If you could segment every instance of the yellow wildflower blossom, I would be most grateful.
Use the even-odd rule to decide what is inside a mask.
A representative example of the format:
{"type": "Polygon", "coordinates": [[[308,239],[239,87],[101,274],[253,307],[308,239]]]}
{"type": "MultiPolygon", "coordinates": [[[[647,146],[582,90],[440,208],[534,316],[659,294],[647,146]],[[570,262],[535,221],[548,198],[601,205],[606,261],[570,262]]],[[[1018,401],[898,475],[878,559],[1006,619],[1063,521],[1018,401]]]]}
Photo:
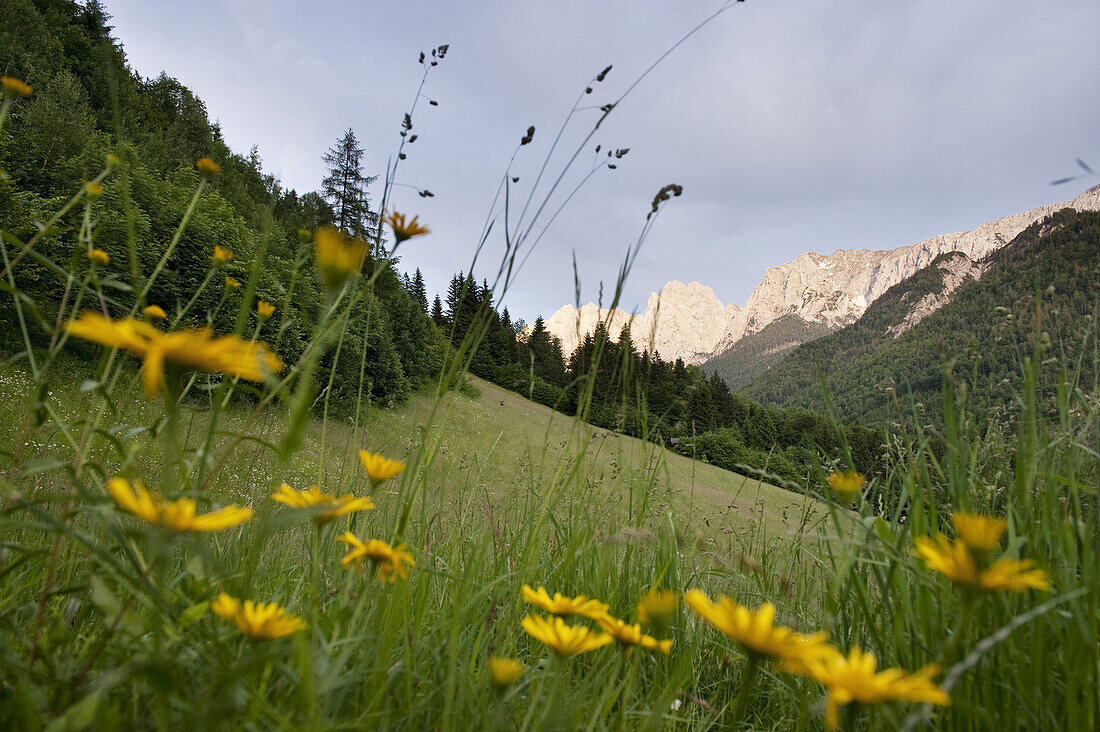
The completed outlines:
{"type": "Polygon", "coordinates": [[[979,569],[977,559],[963,540],[953,541],[939,533],[934,539],[927,537],[917,537],[913,554],[922,559],[929,568],[944,575],[957,585],[984,593],[1003,591],[1023,592],[1028,589],[1049,590],[1051,586],[1046,571],[1035,568],[1032,560],[1001,559],[987,568],[979,569]]]}
{"type": "Polygon", "coordinates": [[[121,478],[112,478],[107,485],[108,491],[120,506],[151,524],[164,526],[175,531],[215,531],[239,525],[250,519],[253,513],[252,509],[234,505],[202,515],[196,515],[196,505],[192,499],[182,498],[172,502],[168,502],[152,494],[138,481],[130,482],[121,478]]]}
{"type": "Polygon", "coordinates": [[[2,87],[4,96],[11,98],[29,96],[33,91],[32,87],[24,82],[17,78],[6,76],[0,76],[0,87],[2,87]]]}
{"type": "Polygon", "coordinates": [[[679,599],[677,593],[671,590],[650,590],[640,598],[637,607],[637,615],[639,622],[643,627],[663,629],[668,627],[679,603],[679,599]]]}
{"type": "Polygon", "coordinates": [[[606,614],[594,618],[601,629],[610,635],[617,641],[625,646],[638,646],[651,650],[656,650],[668,656],[673,644],[672,639],[660,640],[642,633],[640,624],[632,625],[606,614]]]}
{"type": "Polygon", "coordinates": [[[275,305],[262,300],[258,300],[256,306],[257,314],[259,318],[266,320],[271,317],[275,310],[275,305]]]}
{"type": "Polygon", "coordinates": [[[110,260],[108,253],[101,249],[95,248],[88,250],[87,255],[90,261],[99,266],[104,266],[108,264],[110,260]]]}
{"type": "Polygon", "coordinates": [[[899,668],[888,669],[876,672],[876,657],[871,653],[862,651],[857,647],[853,647],[848,656],[836,652],[818,657],[809,664],[810,675],[828,688],[825,714],[828,725],[835,729],[839,722],[839,706],[850,703],[871,704],[892,701],[906,701],[945,705],[950,704],[950,696],[930,679],[939,671],[933,663],[913,673],[909,673],[899,668]]]}
{"type": "Polygon", "coordinates": [[[273,500],[283,503],[294,508],[306,508],[325,507],[322,511],[313,516],[313,521],[319,525],[323,525],[340,516],[359,511],[372,510],[375,506],[369,497],[356,497],[350,494],[338,498],[332,494],[324,493],[317,487],[311,487],[307,490],[297,491],[284,483],[271,496],[273,500]]]}
{"type": "Polygon", "coordinates": [[[223,264],[228,262],[234,257],[233,252],[229,249],[220,245],[215,245],[212,259],[219,264],[223,264]]]}
{"type": "Polygon", "coordinates": [[[410,567],[415,567],[415,561],[403,543],[395,547],[384,541],[376,539],[364,543],[349,531],[336,539],[353,547],[340,561],[346,569],[354,563],[358,567],[364,559],[372,561],[377,565],[379,578],[384,581],[393,582],[398,578],[407,579],[410,567]]]}
{"type": "Polygon", "coordinates": [[[84,193],[89,199],[96,200],[103,196],[104,188],[102,184],[98,182],[87,182],[84,186],[84,193]]]}
{"type": "Polygon", "coordinates": [[[1047,573],[1041,569],[1035,568],[1033,560],[1014,560],[1005,558],[1000,560],[981,572],[979,579],[980,588],[985,592],[1008,591],[1020,593],[1030,589],[1048,591],[1052,588],[1047,573]]]}
{"type": "Polygon", "coordinates": [[[844,472],[832,472],[827,477],[827,481],[841,503],[846,504],[851,504],[866,483],[865,475],[852,470],[844,472]]]}
{"type": "Polygon", "coordinates": [[[330,289],[338,289],[347,278],[360,272],[368,253],[368,245],[360,240],[350,238],[342,232],[332,227],[320,227],[314,234],[315,259],[323,280],[330,289]]]}
{"type": "Polygon", "coordinates": [[[612,642],[613,638],[605,633],[593,631],[586,627],[568,625],[560,617],[544,618],[540,616],[528,615],[521,622],[522,627],[528,634],[548,647],[559,656],[569,657],[600,648],[612,642]]]}
{"type": "Polygon", "coordinates": [[[826,635],[820,632],[809,635],[801,634],[788,627],[774,625],[776,606],[767,602],[754,612],[724,596],[719,597],[718,603],[714,603],[700,590],[694,589],[684,594],[684,601],[700,616],[739,645],[751,656],[763,657],[785,662],[797,662],[811,655],[819,653],[825,644],[826,635]]]}
{"type": "Polygon", "coordinates": [[[503,657],[491,656],[486,660],[492,685],[499,689],[503,689],[515,683],[522,676],[526,669],[524,665],[516,659],[503,657]]]}
{"type": "Polygon", "coordinates": [[[559,616],[579,615],[594,619],[605,615],[609,609],[608,605],[597,600],[587,598],[583,595],[579,595],[573,598],[557,593],[551,598],[544,587],[540,586],[537,591],[525,584],[522,589],[522,597],[524,601],[535,605],[549,613],[559,616]]]}
{"type": "Polygon", "coordinates": [[[196,167],[202,176],[207,177],[217,175],[221,169],[219,165],[209,157],[203,157],[196,161],[196,167]]]}
{"type": "Polygon", "coordinates": [[[394,477],[404,471],[405,464],[399,461],[388,459],[380,455],[361,450],[359,454],[360,460],[374,487],[387,480],[394,477]]]}
{"type": "Polygon", "coordinates": [[[225,276],[225,284],[227,288],[233,289],[237,289],[241,287],[241,282],[235,278],[230,276],[225,276]]]}
{"type": "Polygon", "coordinates": [[[1004,518],[965,513],[954,513],[951,518],[960,539],[972,550],[979,552],[986,552],[998,548],[1007,528],[1007,520],[1004,518]]]}
{"type": "Polygon", "coordinates": [[[410,238],[430,234],[430,229],[426,226],[418,224],[418,216],[414,216],[411,221],[406,223],[406,216],[395,211],[391,211],[384,220],[389,224],[393,231],[396,245],[410,238]]]}
{"type": "Polygon", "coordinates": [[[143,308],[142,312],[145,317],[152,320],[155,319],[163,319],[167,318],[166,312],[160,306],[153,304],[155,305],[150,305],[143,308]]]}
{"type": "Polygon", "coordinates": [[[211,610],[221,617],[234,622],[241,632],[255,639],[272,639],[286,636],[306,628],[307,624],[301,618],[289,613],[275,603],[255,603],[251,601],[241,601],[223,592],[211,604],[211,610]]]}
{"type": "Polygon", "coordinates": [[[124,349],[143,359],[142,368],[146,394],[150,399],[158,395],[164,383],[166,368],[217,372],[252,381],[263,381],[267,373],[277,373],[283,369],[284,363],[269,350],[266,344],[246,341],[234,335],[215,337],[209,329],[187,329],[171,333],[162,333],[144,321],[133,319],[113,321],[96,312],[86,311],[78,319],[68,322],[67,329],[72,335],[108,346],[124,349]]]}

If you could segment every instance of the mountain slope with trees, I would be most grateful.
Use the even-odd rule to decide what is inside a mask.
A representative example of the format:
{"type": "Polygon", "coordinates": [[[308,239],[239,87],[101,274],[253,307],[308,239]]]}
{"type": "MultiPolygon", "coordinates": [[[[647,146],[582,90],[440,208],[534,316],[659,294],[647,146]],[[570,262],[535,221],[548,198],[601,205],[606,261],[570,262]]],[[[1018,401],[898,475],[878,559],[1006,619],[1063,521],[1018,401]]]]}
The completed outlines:
{"type": "Polygon", "coordinates": [[[1025,358],[1038,358],[1039,378],[1048,393],[1063,375],[1089,392],[1096,389],[1095,360],[1083,357],[1095,348],[1097,306],[1100,301],[1100,214],[1066,209],[1034,224],[983,262],[987,268],[980,280],[965,283],[953,293],[948,303],[896,338],[888,330],[904,320],[914,302],[943,288],[943,274],[936,265],[924,269],[877,300],[857,323],[806,345],[744,387],[744,395],[771,404],[817,409],[825,407],[818,370],[841,417],[875,424],[910,416],[916,408],[921,420],[942,416],[944,373],[949,373],[954,383],[966,382],[966,402],[972,415],[983,418],[1002,416],[1006,405],[1014,405],[1021,386],[1019,376],[1025,358]]]}

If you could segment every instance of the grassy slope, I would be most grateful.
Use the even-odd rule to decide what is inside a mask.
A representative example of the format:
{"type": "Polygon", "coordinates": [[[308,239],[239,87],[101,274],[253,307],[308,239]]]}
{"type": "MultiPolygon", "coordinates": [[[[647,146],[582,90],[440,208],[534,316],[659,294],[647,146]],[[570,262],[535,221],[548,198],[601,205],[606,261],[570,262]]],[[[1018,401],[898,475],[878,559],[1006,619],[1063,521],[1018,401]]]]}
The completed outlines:
{"type": "MultiPolygon", "coordinates": [[[[648,486],[652,486],[645,516],[712,540],[741,533],[752,525],[754,537],[794,535],[824,515],[821,505],[804,496],[691,459],[631,437],[587,425],[475,377],[470,377],[481,394],[476,398],[450,393],[433,412],[434,396],[424,393],[415,395],[405,406],[372,412],[358,432],[345,423],[313,421],[289,471],[281,478],[297,488],[315,483],[334,493],[366,491],[357,455],[360,448],[403,460],[417,447],[422,426],[431,421],[429,444],[438,447],[430,465],[423,469],[427,490],[424,510],[438,522],[468,527],[476,524],[499,501],[530,500],[555,471],[573,468],[580,441],[589,443],[579,468],[584,484],[600,497],[600,510],[615,516],[615,523],[637,514],[648,486]]],[[[269,451],[251,439],[234,443],[228,435],[216,443],[214,462],[225,466],[215,469],[211,484],[216,500],[256,504],[268,490],[273,476],[263,467],[274,462],[269,451]]],[[[30,395],[29,376],[9,365],[0,371],[0,429],[9,445],[25,426],[30,395]]],[[[241,432],[270,444],[278,443],[286,426],[282,411],[272,409],[252,421],[244,408],[232,408],[222,417],[219,432],[241,432]]],[[[52,402],[61,414],[73,420],[87,414],[93,402],[90,394],[80,392],[79,362],[58,370],[70,377],[51,390],[52,402]]],[[[132,437],[126,446],[143,454],[137,463],[138,473],[151,483],[157,471],[157,442],[148,432],[132,437]]],[[[160,410],[142,402],[120,405],[126,430],[152,426],[160,410]]],[[[190,446],[197,445],[207,423],[204,408],[185,411],[182,422],[190,446]]],[[[64,453],[63,441],[57,434],[52,442],[27,444],[23,460],[47,459],[64,453]]],[[[561,510],[569,511],[572,496],[563,496],[561,510]]]]}

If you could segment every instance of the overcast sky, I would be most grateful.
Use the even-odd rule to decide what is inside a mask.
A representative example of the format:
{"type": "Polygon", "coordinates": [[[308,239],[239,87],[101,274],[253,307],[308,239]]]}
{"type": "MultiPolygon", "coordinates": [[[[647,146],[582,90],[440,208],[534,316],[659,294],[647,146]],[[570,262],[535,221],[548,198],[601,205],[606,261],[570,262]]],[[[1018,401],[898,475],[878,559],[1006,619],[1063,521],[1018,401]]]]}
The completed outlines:
{"type": "MultiPolygon", "coordinates": [[[[669,203],[645,245],[626,288],[623,307],[644,310],[648,294],[671,279],[709,284],[723,301],[743,304],[765,270],[808,250],[827,254],[839,248],[888,249],[1073,196],[1100,181],[1096,176],[1053,188],[1049,181],[1075,173],[1078,156],[1100,169],[1100,3],[1093,0],[925,0],[750,0],[733,6],[669,56],[604,122],[590,145],[631,149],[615,171],[601,170],[574,198],[536,249],[504,301],[516,317],[547,315],[574,298],[572,255],[576,252],[584,302],[597,299],[601,279],[610,287],[626,249],[638,236],[654,193],[665,183],[682,183],[685,195],[669,203]]],[[[614,99],[666,49],[722,4],[721,0],[469,0],[457,1],[105,0],[134,70],[147,77],[165,71],[196,91],[236,152],[258,145],[266,171],[300,192],[317,189],[324,171],[321,155],[351,126],[364,146],[367,173],[382,173],[419,82],[418,53],[447,42],[448,56],[430,75],[425,91],[439,106],[418,105],[413,121],[418,138],[399,170],[399,181],[435,192],[428,200],[405,188],[395,190],[395,208],[419,214],[434,233],[405,245],[402,268],[422,268],[431,291],[443,291],[452,272],[467,268],[497,187],[519,138],[531,123],[538,132],[514,163],[514,196],[525,197],[558,127],[589,80],[609,63],[615,68],[584,102],[598,106],[614,99]]],[[[601,113],[594,108],[580,113],[564,147],[570,154],[601,113]]],[[[494,236],[476,274],[491,277],[504,243],[494,236]]],[[[586,172],[592,155],[584,153],[576,173],[586,172]]]]}

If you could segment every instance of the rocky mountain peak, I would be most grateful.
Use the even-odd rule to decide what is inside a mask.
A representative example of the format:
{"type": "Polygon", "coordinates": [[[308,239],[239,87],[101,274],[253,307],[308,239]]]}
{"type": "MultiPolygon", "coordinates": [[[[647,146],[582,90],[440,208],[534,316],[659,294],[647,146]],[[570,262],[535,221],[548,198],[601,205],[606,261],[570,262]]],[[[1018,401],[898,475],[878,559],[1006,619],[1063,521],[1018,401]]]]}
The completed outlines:
{"type": "Polygon", "coordinates": [[[960,252],[974,263],[1008,243],[1031,224],[1061,209],[1100,210],[1100,186],[1095,186],[1068,202],[1045,206],[989,222],[969,231],[940,235],[917,243],[888,250],[840,249],[827,256],[811,251],[798,255],[792,261],[768,268],[743,307],[721,303],[710,286],[672,280],[658,293],[651,293],[644,315],[631,314],[617,308],[613,313],[590,302],[579,309],[566,304],[546,321],[548,331],[561,339],[564,353],[571,354],[581,339],[602,321],[609,323],[609,330],[615,337],[628,322],[636,345],[669,360],[680,358],[697,365],[778,319],[791,315],[835,329],[855,321],[883,292],[925,267],[944,252],[960,252]]]}

